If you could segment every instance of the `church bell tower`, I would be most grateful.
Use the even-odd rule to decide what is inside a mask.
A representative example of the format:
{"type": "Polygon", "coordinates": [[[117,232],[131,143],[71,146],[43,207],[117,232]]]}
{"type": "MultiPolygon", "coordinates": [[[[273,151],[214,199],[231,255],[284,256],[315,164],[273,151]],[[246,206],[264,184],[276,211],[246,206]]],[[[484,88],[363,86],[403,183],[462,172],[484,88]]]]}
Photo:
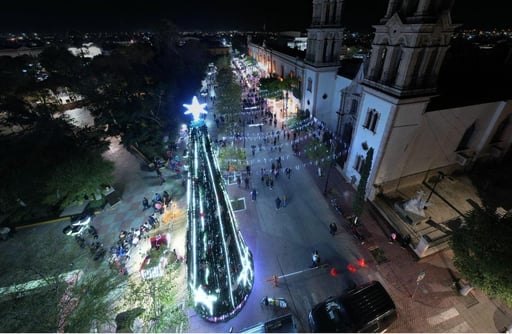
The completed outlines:
{"type": "Polygon", "coordinates": [[[450,13],[454,0],[390,0],[384,17],[380,20],[380,24],[373,26],[376,30],[364,83],[377,89],[398,97],[418,96],[435,94],[439,72],[449,46],[454,30],[459,26],[452,23],[450,13]]]}
{"type": "Polygon", "coordinates": [[[313,5],[312,22],[307,34],[307,40],[306,63],[317,67],[338,65],[343,39],[343,30],[341,24],[341,15],[343,0],[313,0],[313,5]]]}

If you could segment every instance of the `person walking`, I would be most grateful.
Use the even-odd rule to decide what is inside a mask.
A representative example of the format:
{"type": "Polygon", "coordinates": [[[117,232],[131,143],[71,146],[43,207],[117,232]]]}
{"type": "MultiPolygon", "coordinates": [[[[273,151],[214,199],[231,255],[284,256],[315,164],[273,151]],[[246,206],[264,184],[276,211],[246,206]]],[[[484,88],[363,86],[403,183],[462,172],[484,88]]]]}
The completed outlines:
{"type": "Polygon", "coordinates": [[[251,192],[251,197],[253,201],[255,201],[257,196],[257,192],[255,188],[253,188],[251,192]]]}
{"type": "Polygon", "coordinates": [[[275,202],[276,210],[279,210],[281,206],[281,199],[278,197],[276,197],[275,202]]]}
{"type": "Polygon", "coordinates": [[[246,176],[244,180],[245,184],[245,189],[250,189],[249,185],[250,181],[248,176],[246,176]]]}
{"type": "Polygon", "coordinates": [[[320,263],[320,259],[319,254],[317,250],[315,250],[312,255],[312,263],[311,267],[318,267],[320,263]]]}
{"type": "Polygon", "coordinates": [[[165,178],[161,173],[159,176],[159,177],[161,181],[160,184],[161,186],[164,182],[165,184],[166,179],[165,178]]]}
{"type": "Polygon", "coordinates": [[[291,170],[288,166],[285,170],[285,173],[288,179],[290,179],[291,171],[291,170]]]}
{"type": "Polygon", "coordinates": [[[337,226],[333,221],[329,226],[329,230],[331,235],[334,236],[337,231],[337,226]]]}
{"type": "Polygon", "coordinates": [[[162,198],[160,194],[159,193],[155,193],[155,194],[152,200],[153,203],[160,201],[161,201],[162,198]]]}
{"type": "Polygon", "coordinates": [[[169,204],[171,200],[170,198],[170,194],[165,190],[163,192],[163,197],[164,205],[168,205],[169,204]]]}
{"type": "Polygon", "coordinates": [[[145,211],[145,210],[150,208],[149,202],[147,198],[145,197],[144,196],[142,203],[143,207],[143,211],[145,211]]]}
{"type": "Polygon", "coordinates": [[[241,180],[240,176],[237,176],[236,180],[238,187],[239,189],[241,184],[241,180]]]}

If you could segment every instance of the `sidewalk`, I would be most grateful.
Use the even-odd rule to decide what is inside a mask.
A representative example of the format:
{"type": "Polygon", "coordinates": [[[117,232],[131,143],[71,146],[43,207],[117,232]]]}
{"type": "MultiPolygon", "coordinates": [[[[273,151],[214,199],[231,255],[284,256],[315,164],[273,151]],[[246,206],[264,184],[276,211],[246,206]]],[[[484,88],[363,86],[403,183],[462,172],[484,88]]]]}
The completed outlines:
{"type": "MultiPolygon", "coordinates": [[[[402,248],[398,242],[391,244],[388,239],[393,230],[370,203],[366,203],[361,219],[363,226],[362,231],[366,238],[366,261],[375,275],[385,286],[395,302],[399,311],[399,318],[388,331],[393,332],[500,332],[512,323],[512,311],[497,301],[490,299],[476,288],[466,296],[461,296],[454,284],[454,279],[461,278],[453,264],[453,252],[449,249],[438,253],[418,261],[413,251],[408,248],[402,248]],[[377,248],[385,258],[380,264],[370,252],[376,252],[377,248]],[[424,278],[417,284],[418,275],[425,272],[424,278]]],[[[329,176],[328,192],[330,196],[338,198],[342,211],[346,216],[351,214],[352,201],[355,191],[345,180],[337,169],[333,168],[329,176]]],[[[314,170],[309,170],[320,190],[325,188],[326,177],[317,177],[314,170]]],[[[339,224],[349,224],[341,216],[339,224]]]]}

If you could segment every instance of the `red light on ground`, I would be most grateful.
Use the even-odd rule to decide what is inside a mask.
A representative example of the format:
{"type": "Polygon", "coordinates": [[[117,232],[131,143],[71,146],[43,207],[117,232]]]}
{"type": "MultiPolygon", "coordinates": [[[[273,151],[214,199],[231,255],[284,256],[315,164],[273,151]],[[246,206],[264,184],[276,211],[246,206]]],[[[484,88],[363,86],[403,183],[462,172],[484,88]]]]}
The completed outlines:
{"type": "Polygon", "coordinates": [[[358,263],[360,267],[364,267],[366,266],[365,262],[366,261],[362,258],[358,260],[358,263]]]}
{"type": "Polygon", "coordinates": [[[356,267],[352,264],[349,264],[347,267],[347,268],[351,273],[355,273],[357,271],[356,267]]]}
{"type": "Polygon", "coordinates": [[[333,267],[332,269],[331,267],[330,274],[331,276],[336,277],[338,274],[337,270],[333,267]]]}

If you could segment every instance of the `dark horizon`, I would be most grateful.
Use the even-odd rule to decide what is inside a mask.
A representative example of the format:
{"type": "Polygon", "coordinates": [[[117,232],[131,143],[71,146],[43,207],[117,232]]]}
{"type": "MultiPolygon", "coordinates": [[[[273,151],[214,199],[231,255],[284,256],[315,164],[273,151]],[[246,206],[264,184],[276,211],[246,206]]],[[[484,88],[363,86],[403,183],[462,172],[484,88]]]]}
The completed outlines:
{"type": "MultiPolygon", "coordinates": [[[[181,31],[194,30],[210,31],[229,30],[252,31],[250,30],[284,31],[288,30],[305,31],[311,24],[312,0],[281,0],[277,3],[267,0],[242,4],[234,0],[218,0],[214,2],[202,3],[196,0],[190,0],[178,3],[161,0],[154,0],[149,4],[140,2],[127,4],[116,0],[108,1],[91,0],[80,7],[63,0],[55,0],[46,5],[40,1],[17,2],[5,4],[0,14],[0,32],[23,32],[104,31],[149,31],[162,19],[171,20],[181,31]]],[[[507,16],[507,12],[499,0],[487,0],[485,7],[475,0],[455,1],[452,11],[452,21],[466,28],[501,28],[512,27],[507,16]]],[[[377,24],[385,12],[388,0],[346,0],[342,13],[343,27],[355,31],[372,31],[372,25],[377,24]]]]}

